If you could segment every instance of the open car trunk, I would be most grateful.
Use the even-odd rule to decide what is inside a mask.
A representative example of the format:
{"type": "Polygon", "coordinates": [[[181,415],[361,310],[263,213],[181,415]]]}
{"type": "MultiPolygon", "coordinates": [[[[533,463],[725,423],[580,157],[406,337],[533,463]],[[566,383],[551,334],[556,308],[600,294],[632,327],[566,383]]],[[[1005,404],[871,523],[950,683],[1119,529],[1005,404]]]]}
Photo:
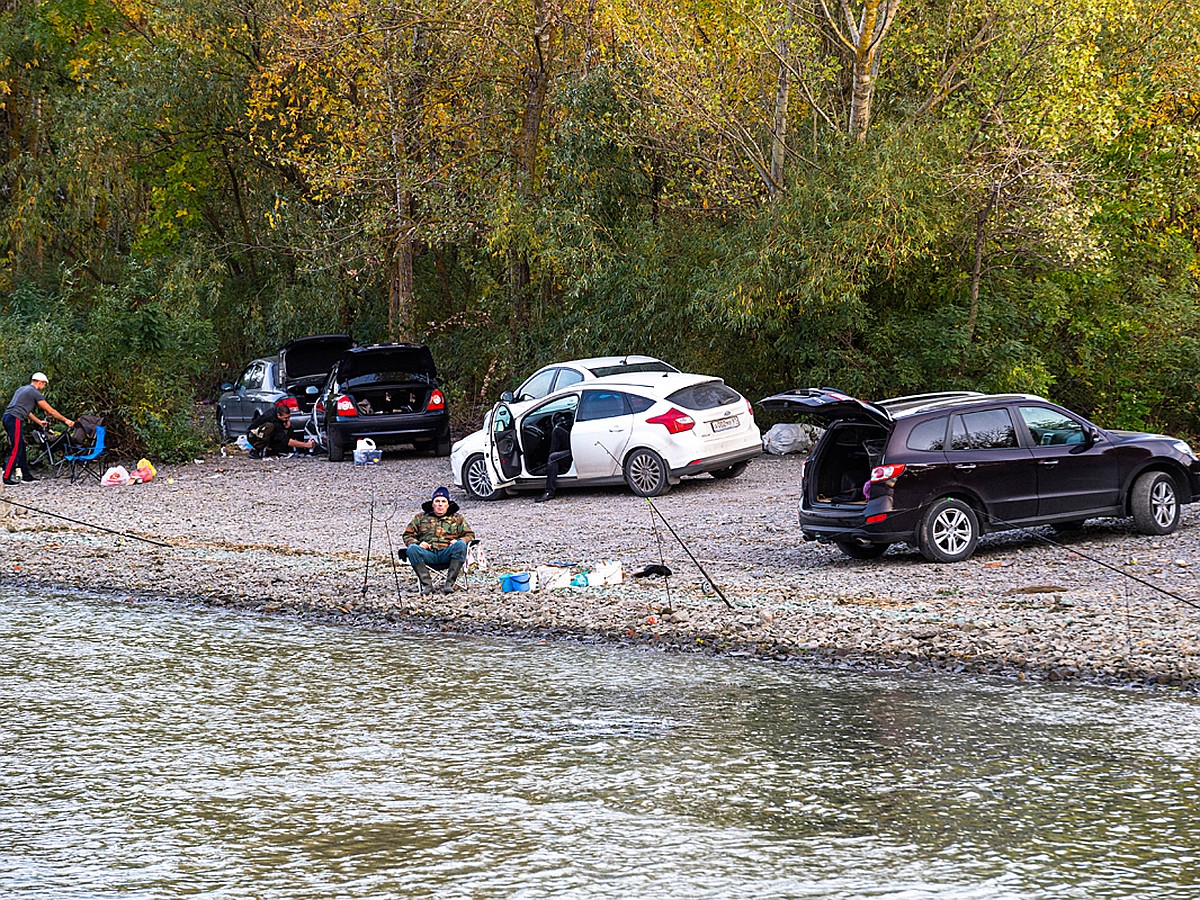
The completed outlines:
{"type": "Polygon", "coordinates": [[[310,336],[293,340],[279,350],[280,376],[283,382],[283,389],[296,398],[300,411],[310,413],[316,396],[307,394],[308,387],[320,388],[334,365],[346,350],[354,345],[349,335],[340,334],[310,336]]]}
{"type": "Polygon", "coordinates": [[[864,485],[869,479],[873,468],[882,463],[883,451],[889,430],[874,423],[839,423],[831,428],[821,440],[819,453],[814,452],[805,470],[805,494],[809,505],[865,505],[864,485]]]}
{"type": "Polygon", "coordinates": [[[353,397],[360,416],[404,414],[424,412],[430,393],[437,383],[436,367],[427,347],[389,347],[365,351],[359,350],[347,356],[340,373],[344,388],[353,397]]]}

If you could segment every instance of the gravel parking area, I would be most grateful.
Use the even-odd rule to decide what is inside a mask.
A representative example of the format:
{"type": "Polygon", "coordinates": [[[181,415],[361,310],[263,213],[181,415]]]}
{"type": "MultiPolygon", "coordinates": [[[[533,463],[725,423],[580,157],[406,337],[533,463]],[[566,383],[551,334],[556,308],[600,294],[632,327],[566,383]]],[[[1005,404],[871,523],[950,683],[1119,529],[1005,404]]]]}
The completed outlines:
{"type": "Polygon", "coordinates": [[[652,514],[651,505],[621,489],[561,490],[555,502],[535,505],[532,493],[484,504],[452,491],[489,554],[490,571],[470,575],[453,595],[419,596],[407,565],[393,566],[389,550],[433,487],[450,482],[447,460],[390,452],[380,466],[358,468],[305,456],[256,462],[240,454],[162,468],[151,484],[117,487],[44,479],[0,493],[27,509],[0,503],[6,526],[6,582],[165,597],[379,627],[426,627],[617,640],[673,649],[751,655],[865,669],[933,670],[1195,690],[1200,686],[1200,531],[1197,505],[1186,507],[1182,529],[1166,538],[1137,535],[1127,520],[1096,520],[1067,538],[1045,528],[987,536],[972,559],[955,565],[930,564],[911,548],[895,547],[876,562],[851,561],[832,547],[801,542],[796,512],[800,457],[762,457],[731,482],[699,477],[653,501],[729,602],[713,591],[675,537],[652,514]],[[630,578],[620,585],[518,594],[500,592],[499,574],[560,562],[588,568],[611,558],[631,573],[660,560],[675,572],[671,578],[630,578]]]}

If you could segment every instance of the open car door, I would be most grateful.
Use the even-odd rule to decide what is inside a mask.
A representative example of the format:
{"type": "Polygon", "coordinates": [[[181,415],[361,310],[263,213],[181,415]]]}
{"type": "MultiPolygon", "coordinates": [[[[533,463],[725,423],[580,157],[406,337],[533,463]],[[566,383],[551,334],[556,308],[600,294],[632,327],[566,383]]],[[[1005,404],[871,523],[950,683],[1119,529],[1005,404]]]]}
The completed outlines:
{"type": "Polygon", "coordinates": [[[486,449],[485,458],[493,488],[505,488],[515,482],[522,472],[522,453],[518,437],[516,417],[506,402],[499,402],[493,409],[490,418],[490,425],[486,434],[486,449]]]}

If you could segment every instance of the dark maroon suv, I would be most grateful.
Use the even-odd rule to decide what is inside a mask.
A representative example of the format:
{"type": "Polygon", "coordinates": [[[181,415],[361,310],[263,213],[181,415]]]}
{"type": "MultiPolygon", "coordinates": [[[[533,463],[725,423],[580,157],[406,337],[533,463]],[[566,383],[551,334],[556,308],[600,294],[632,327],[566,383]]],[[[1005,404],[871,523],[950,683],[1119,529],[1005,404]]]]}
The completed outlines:
{"type": "Polygon", "coordinates": [[[799,517],[805,539],[837,543],[846,554],[857,559],[876,558],[897,541],[912,544],[930,561],[955,562],[971,556],[982,533],[1038,525],[1072,528],[1093,517],[1132,516],[1137,529],[1144,534],[1168,534],[1178,527],[1182,505],[1200,496],[1200,461],[1186,442],[1161,435],[1102,429],[1063,408],[1036,396],[962,392],[918,395],[869,403],[829,388],[791,390],[763,399],[761,406],[818,421],[827,428],[804,464],[799,517]]]}

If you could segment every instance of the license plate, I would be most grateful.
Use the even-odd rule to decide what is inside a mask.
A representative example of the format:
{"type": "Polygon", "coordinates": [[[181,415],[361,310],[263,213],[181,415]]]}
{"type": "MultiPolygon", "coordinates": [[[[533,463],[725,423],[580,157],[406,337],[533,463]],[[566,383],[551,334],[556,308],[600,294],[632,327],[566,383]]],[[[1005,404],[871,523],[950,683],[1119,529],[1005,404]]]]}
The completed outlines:
{"type": "Polygon", "coordinates": [[[731,416],[710,422],[711,428],[714,433],[738,427],[739,421],[739,416],[731,416]]]}

